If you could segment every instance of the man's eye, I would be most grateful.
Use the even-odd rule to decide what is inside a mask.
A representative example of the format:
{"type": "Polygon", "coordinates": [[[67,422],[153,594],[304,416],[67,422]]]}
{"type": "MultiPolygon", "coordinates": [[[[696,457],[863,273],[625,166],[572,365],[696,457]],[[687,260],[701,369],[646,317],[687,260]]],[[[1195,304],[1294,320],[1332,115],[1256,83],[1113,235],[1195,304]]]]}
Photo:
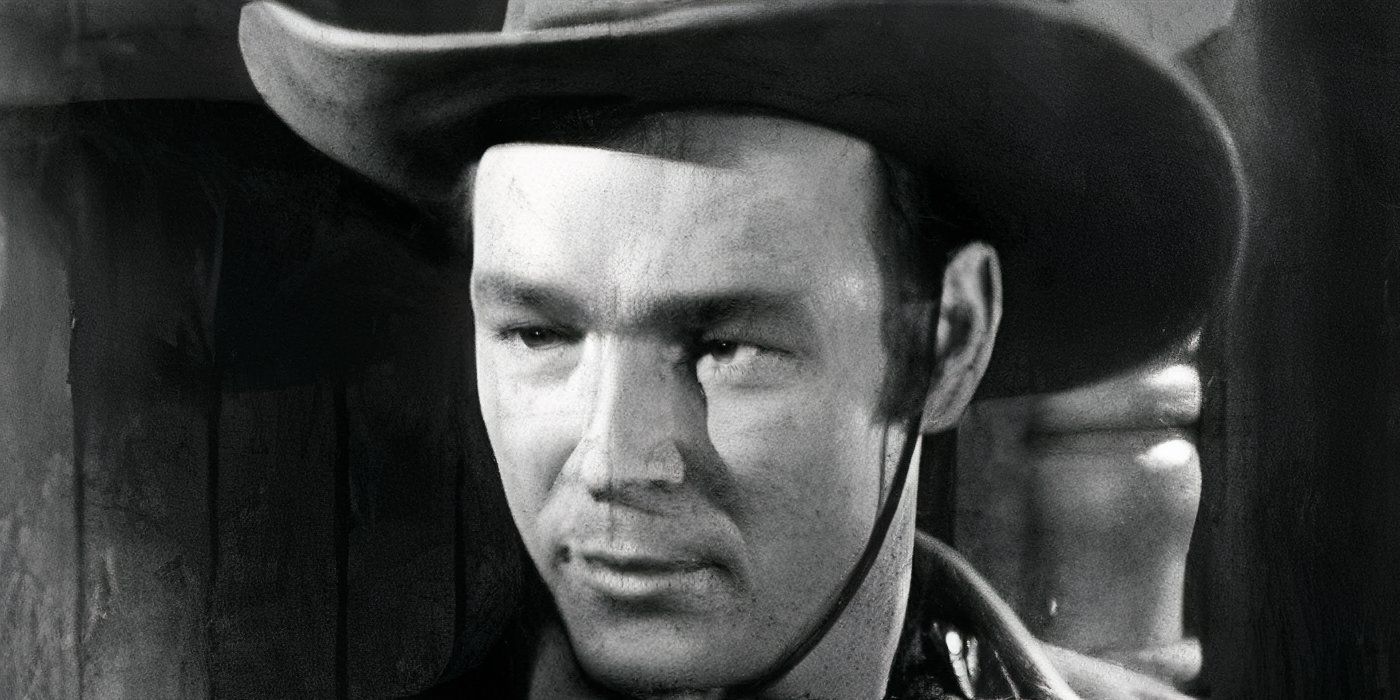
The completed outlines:
{"type": "Polygon", "coordinates": [[[708,343],[703,347],[703,358],[711,358],[715,363],[728,364],[752,360],[762,349],[754,345],[735,341],[721,340],[708,343]]]}
{"type": "Polygon", "coordinates": [[[703,384],[759,385],[784,377],[791,364],[791,358],[782,351],[751,343],[728,340],[717,340],[704,343],[697,349],[695,367],[696,378],[703,384]]]}
{"type": "Polygon", "coordinates": [[[500,334],[503,339],[517,341],[528,349],[545,349],[566,343],[572,340],[572,336],[564,331],[557,329],[541,326],[524,326],[504,329],[500,334]]]}

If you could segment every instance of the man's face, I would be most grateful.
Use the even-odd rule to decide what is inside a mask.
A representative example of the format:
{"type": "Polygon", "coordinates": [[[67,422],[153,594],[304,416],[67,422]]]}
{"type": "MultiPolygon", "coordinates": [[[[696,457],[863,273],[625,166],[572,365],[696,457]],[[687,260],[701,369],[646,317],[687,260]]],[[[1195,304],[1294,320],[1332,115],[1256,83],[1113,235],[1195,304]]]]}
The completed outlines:
{"type": "Polygon", "coordinates": [[[865,143],[817,127],[765,117],[691,115],[674,117],[697,157],[671,158],[579,146],[510,144],[488,150],[479,166],[474,188],[472,297],[475,314],[480,401],[510,507],[534,563],[554,596],[578,659],[597,680],[628,687],[713,687],[743,679],[773,662],[829,606],[869,535],[900,435],[876,415],[886,358],[881,334],[882,274],[869,238],[882,217],[875,156],[865,143]]]}

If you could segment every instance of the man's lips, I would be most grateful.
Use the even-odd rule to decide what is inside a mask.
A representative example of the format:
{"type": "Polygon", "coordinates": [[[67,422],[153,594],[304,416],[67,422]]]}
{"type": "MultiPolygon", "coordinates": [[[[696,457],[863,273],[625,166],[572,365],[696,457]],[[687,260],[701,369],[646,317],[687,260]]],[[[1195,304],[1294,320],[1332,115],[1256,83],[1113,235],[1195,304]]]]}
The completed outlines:
{"type": "Polygon", "coordinates": [[[704,561],[694,558],[665,558],[642,555],[622,555],[617,553],[604,551],[584,551],[577,555],[587,565],[612,569],[622,573],[641,575],[662,575],[672,573],[683,573],[700,569],[708,565],[704,561]]]}
{"type": "Polygon", "coordinates": [[[639,600],[676,595],[698,595],[714,589],[723,582],[724,571],[718,564],[705,558],[687,553],[666,553],[642,551],[634,546],[597,546],[567,547],[563,550],[560,565],[563,573],[605,597],[620,600],[639,600]]]}

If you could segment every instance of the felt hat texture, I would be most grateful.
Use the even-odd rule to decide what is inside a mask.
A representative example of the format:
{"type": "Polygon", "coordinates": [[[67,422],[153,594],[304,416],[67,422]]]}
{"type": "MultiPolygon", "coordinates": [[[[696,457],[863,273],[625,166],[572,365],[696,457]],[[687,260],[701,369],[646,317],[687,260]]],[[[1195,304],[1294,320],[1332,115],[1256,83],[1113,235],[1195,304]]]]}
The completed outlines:
{"type": "Polygon", "coordinates": [[[546,104],[585,100],[672,107],[754,106],[849,133],[921,170],[948,208],[942,215],[996,246],[1002,262],[1005,311],[981,397],[1054,391],[1088,382],[1151,359],[1196,329],[1230,272],[1246,209],[1240,162],[1227,128],[1197,85],[1167,57],[1070,4],[1043,0],[512,0],[502,31],[421,35],[365,33],[328,25],[272,1],[252,2],[242,10],[239,41],[252,82],[269,106],[310,144],[376,183],[426,207],[450,204],[464,169],[491,145],[503,122],[529,118],[546,104]]]}

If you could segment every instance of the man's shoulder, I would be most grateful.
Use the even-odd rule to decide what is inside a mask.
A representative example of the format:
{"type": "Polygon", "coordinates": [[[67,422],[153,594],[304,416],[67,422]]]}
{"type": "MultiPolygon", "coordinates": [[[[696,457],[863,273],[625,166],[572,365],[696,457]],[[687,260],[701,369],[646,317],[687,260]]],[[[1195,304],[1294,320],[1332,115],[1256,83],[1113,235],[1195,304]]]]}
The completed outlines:
{"type": "Polygon", "coordinates": [[[915,541],[914,576],[905,631],[897,664],[915,662],[925,677],[912,674],[905,688],[891,687],[891,697],[909,700],[950,697],[1112,698],[1126,700],[1189,700],[1187,696],[1163,682],[1112,663],[1040,642],[1031,634],[1010,607],[961,555],[948,545],[922,532],[915,541]],[[927,691],[948,688],[942,695],[927,691]],[[936,682],[940,676],[953,684],[936,682]]]}
{"type": "Polygon", "coordinates": [[[1042,647],[990,585],[954,548],[924,533],[917,533],[914,548],[913,576],[905,625],[890,684],[890,698],[913,699],[951,697],[976,698],[1019,697],[1071,698],[1075,696],[1052,666],[1042,647]]]}

